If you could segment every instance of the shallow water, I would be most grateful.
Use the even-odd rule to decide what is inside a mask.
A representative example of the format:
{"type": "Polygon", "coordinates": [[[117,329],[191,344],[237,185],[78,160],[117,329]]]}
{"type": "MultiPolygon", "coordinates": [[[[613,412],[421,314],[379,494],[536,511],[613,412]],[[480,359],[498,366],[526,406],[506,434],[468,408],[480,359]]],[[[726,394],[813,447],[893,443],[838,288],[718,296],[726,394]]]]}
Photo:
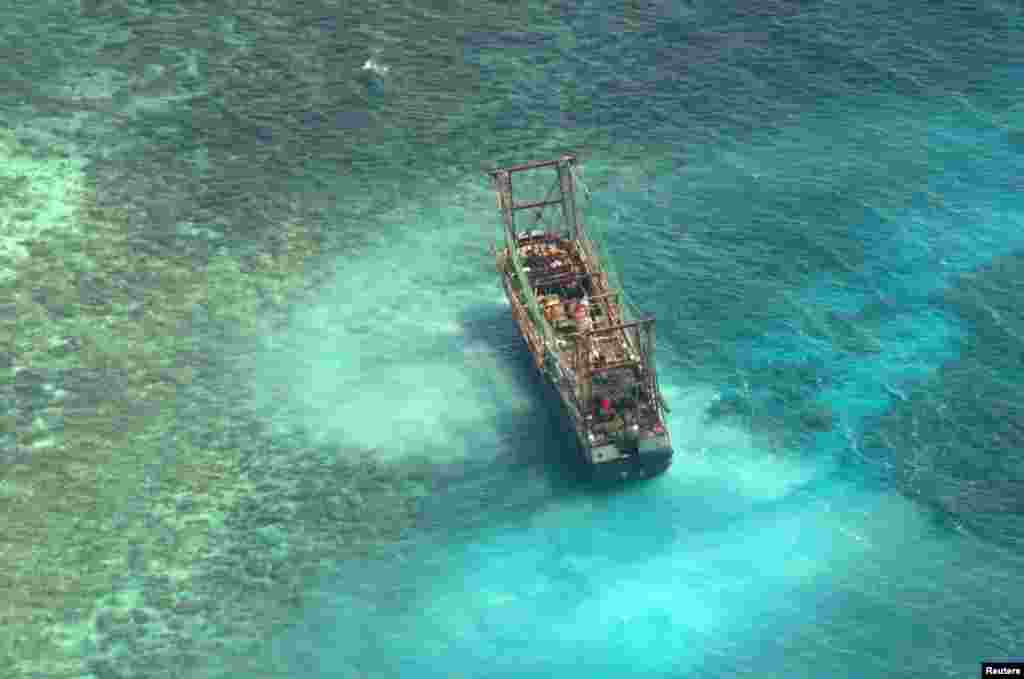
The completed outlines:
{"type": "MultiPolygon", "coordinates": [[[[247,650],[249,664],[216,649],[175,670],[177,675],[318,677],[767,676],[805,677],[969,676],[982,660],[1020,658],[1024,642],[1024,361],[1024,202],[1019,189],[1024,170],[1024,14],[1012,3],[985,2],[956,10],[924,3],[777,3],[534,4],[520,9],[473,6],[456,15],[425,6],[379,5],[364,12],[318,3],[301,7],[237,3],[216,19],[189,5],[125,6],[116,20],[95,2],[7,13],[6,56],[33,53],[0,71],[23,98],[0,100],[7,125],[26,146],[65,145],[84,165],[99,202],[125,205],[139,234],[217,233],[187,241],[198,262],[214,251],[248,257],[273,246],[277,224],[298,214],[325,242],[308,295],[290,301],[283,319],[258,318],[259,333],[243,355],[226,334],[202,337],[212,365],[232,364],[234,387],[189,410],[187,391],[175,410],[185,420],[228,400],[257,419],[278,448],[321,447],[357,463],[368,450],[383,472],[421,465],[427,477],[412,499],[416,522],[399,537],[383,534],[367,555],[286,567],[304,570],[302,605],[272,611],[279,623],[247,650]],[[486,245],[500,230],[484,166],[550,156],[579,148],[592,198],[586,222],[605,239],[634,303],[658,317],[658,359],[677,456],[670,471],[656,480],[611,492],[588,489],[573,476],[571,443],[544,398],[500,291],[486,245]]],[[[95,676],[150,676],[113,649],[95,676]]],[[[230,592],[256,611],[275,594],[253,586],[230,592]]],[[[184,628],[197,639],[222,633],[211,623],[184,628]]],[[[276,529],[287,535],[297,520],[284,517],[276,529]]],[[[167,453],[181,465],[192,452],[167,453]]]]}

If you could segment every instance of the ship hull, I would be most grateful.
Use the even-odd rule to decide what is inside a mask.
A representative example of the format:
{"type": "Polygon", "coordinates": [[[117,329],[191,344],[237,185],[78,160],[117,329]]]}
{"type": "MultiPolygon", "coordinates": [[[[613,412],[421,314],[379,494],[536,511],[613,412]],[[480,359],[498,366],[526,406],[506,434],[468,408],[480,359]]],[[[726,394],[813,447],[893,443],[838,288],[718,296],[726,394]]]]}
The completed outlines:
{"type": "Polygon", "coordinates": [[[575,195],[575,155],[567,154],[555,160],[531,162],[488,171],[496,188],[497,207],[503,214],[505,246],[491,250],[521,336],[549,394],[560,406],[562,424],[570,429],[584,467],[594,481],[619,481],[655,477],[669,468],[673,455],[671,440],[663,419],[667,409],[658,389],[654,353],[654,317],[640,317],[627,306],[624,295],[603,267],[599,249],[586,233],[575,195]],[[512,174],[539,171],[555,169],[555,180],[541,201],[529,182],[522,184],[529,199],[517,201],[513,197],[512,174]],[[544,228],[518,229],[515,214],[530,210],[535,226],[543,222],[544,228]],[[545,215],[547,207],[557,223],[552,225],[545,215]]]}
{"type": "Polygon", "coordinates": [[[599,447],[591,446],[586,439],[586,432],[575,425],[578,419],[573,405],[562,393],[554,377],[541,368],[537,373],[544,386],[544,397],[558,403],[561,424],[567,439],[571,438],[576,447],[578,459],[590,481],[599,484],[606,484],[653,478],[667,471],[673,461],[673,450],[670,435],[666,429],[664,434],[638,441],[635,451],[622,457],[614,443],[599,447]],[[605,461],[595,461],[605,457],[605,461]]]}

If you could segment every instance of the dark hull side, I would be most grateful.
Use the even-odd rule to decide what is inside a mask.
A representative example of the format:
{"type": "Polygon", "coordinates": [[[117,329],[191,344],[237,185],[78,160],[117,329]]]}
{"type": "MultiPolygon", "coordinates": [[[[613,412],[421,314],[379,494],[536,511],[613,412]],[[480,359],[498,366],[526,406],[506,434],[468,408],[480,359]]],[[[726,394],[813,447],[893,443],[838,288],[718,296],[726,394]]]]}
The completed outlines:
{"type": "Polygon", "coordinates": [[[625,481],[653,478],[665,472],[672,465],[673,451],[671,445],[656,446],[626,457],[598,463],[592,462],[581,432],[578,432],[573,424],[574,418],[552,378],[544,370],[538,370],[540,380],[544,385],[544,397],[558,404],[561,427],[567,438],[572,438],[577,452],[579,463],[583,469],[588,480],[599,485],[621,483],[625,481]]]}

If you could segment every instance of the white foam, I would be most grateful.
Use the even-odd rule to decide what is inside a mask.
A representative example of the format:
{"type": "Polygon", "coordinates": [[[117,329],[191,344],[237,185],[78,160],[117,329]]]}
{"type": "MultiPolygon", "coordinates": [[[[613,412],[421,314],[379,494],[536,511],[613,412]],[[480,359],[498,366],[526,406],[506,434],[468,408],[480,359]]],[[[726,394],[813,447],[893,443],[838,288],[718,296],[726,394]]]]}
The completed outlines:
{"type": "Polygon", "coordinates": [[[758,445],[749,431],[739,424],[723,420],[713,421],[707,417],[708,409],[719,399],[719,391],[708,385],[695,385],[687,387],[663,383],[663,393],[672,411],[667,420],[676,453],[675,461],[667,474],[666,484],[676,490],[681,486],[691,487],[695,484],[724,484],[743,498],[760,501],[777,499],[828,472],[830,468],[829,462],[803,459],[782,449],[766,449],[758,445]]]}
{"type": "MultiPolygon", "coordinates": [[[[684,509],[706,514],[692,530],[675,530],[681,507],[645,501],[645,493],[622,493],[599,505],[592,497],[556,505],[521,529],[496,531],[465,547],[448,547],[427,559],[448,576],[434,580],[422,598],[401,615],[338,616],[338,629],[323,630],[326,639],[352,634],[368,638],[386,633],[383,628],[403,630],[394,639],[394,658],[420,658],[427,652],[434,660],[417,676],[441,677],[458,665],[474,676],[486,666],[489,676],[513,676],[522,669],[523,656],[508,650],[514,647],[529,649],[530,660],[542,659],[546,670],[582,662],[605,668],[618,661],[637,671],[685,673],[705,663],[712,647],[757,643],[756,637],[774,633],[762,621],[779,611],[789,610],[794,591],[828,600],[829,582],[850,582],[871,573],[913,573],[913,560],[896,561],[892,556],[908,544],[922,545],[927,527],[914,506],[899,496],[879,496],[836,483],[824,494],[795,502],[781,511],[755,506],[722,523],[697,501],[684,509]]],[[[704,491],[712,501],[717,483],[704,491]]],[[[330,645],[340,656],[349,652],[330,645]]]]}
{"type": "Polygon", "coordinates": [[[475,337],[467,326],[467,314],[491,314],[501,319],[503,298],[495,283],[492,265],[485,254],[466,256],[466,244],[482,241],[479,224],[493,215],[486,209],[494,203],[481,200],[479,213],[470,212],[451,199],[449,208],[434,214],[433,223],[423,221],[423,211],[404,209],[380,217],[381,224],[410,226],[392,237],[381,237],[358,257],[339,260],[336,278],[308,308],[294,310],[290,327],[266,337],[264,354],[258,357],[256,368],[257,404],[306,429],[318,440],[378,449],[383,458],[432,454],[446,461],[481,452],[467,449],[464,432],[492,430],[495,413],[525,408],[535,395],[521,393],[501,352],[508,339],[495,330],[494,344],[488,341],[486,327],[475,337]]]}
{"type": "Polygon", "coordinates": [[[376,61],[372,58],[370,58],[362,65],[362,70],[371,72],[377,75],[382,76],[386,75],[390,70],[390,67],[382,64],[376,61]]]}

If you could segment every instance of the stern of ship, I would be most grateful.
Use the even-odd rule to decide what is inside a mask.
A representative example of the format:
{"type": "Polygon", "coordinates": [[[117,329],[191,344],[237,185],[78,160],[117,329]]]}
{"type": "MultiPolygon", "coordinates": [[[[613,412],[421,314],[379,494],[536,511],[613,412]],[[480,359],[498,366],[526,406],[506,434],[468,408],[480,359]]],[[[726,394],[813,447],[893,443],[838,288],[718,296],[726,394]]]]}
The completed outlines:
{"type": "Polygon", "coordinates": [[[606,443],[602,445],[586,447],[584,451],[587,464],[591,468],[591,479],[599,483],[616,483],[628,480],[636,480],[652,478],[664,473],[671,465],[674,454],[669,433],[665,431],[659,434],[624,443],[606,443]]]}

